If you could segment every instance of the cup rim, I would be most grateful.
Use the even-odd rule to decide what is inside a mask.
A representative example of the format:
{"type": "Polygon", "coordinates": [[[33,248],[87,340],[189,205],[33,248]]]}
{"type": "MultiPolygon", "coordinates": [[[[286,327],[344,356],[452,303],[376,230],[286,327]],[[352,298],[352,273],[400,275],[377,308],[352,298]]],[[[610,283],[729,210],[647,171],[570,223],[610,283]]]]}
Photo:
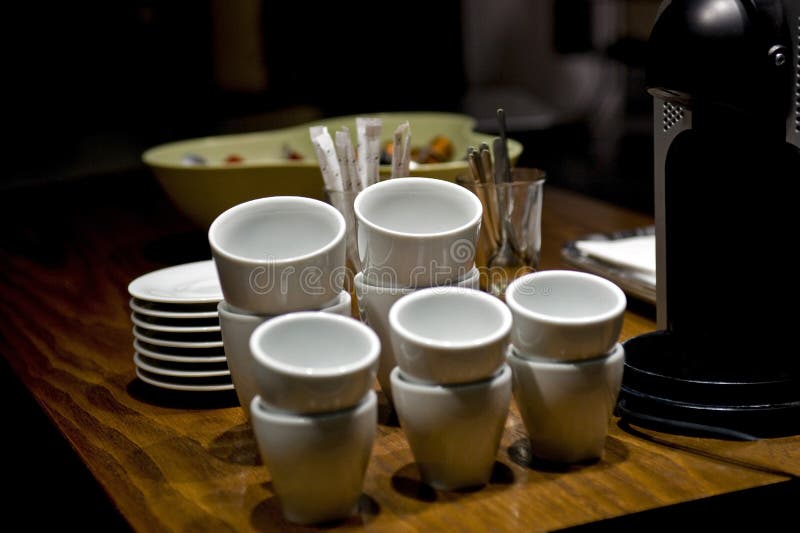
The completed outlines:
{"type": "Polygon", "coordinates": [[[543,270],[524,275],[511,282],[506,289],[505,296],[506,302],[512,311],[528,319],[553,325],[579,326],[599,323],[613,319],[625,311],[627,304],[627,299],[623,291],[616,284],[602,277],[589,273],[567,270],[543,270]],[[549,278],[580,278],[602,286],[607,289],[613,294],[615,301],[611,309],[595,315],[583,317],[559,317],[529,309],[520,303],[517,299],[517,293],[522,286],[535,281],[548,279],[549,278]]]}
{"type": "Polygon", "coordinates": [[[391,308],[389,314],[389,322],[392,331],[409,341],[419,345],[440,350],[455,350],[483,348],[501,340],[509,335],[513,324],[513,318],[507,306],[497,298],[482,291],[464,287],[443,286],[445,287],[432,287],[418,290],[398,300],[391,308]],[[404,308],[417,304],[418,301],[433,298],[445,294],[453,294],[477,300],[485,304],[501,316],[501,325],[496,331],[473,340],[465,341],[450,340],[444,341],[427,337],[410,330],[401,320],[399,316],[404,308]]]}
{"type": "Polygon", "coordinates": [[[483,205],[474,193],[454,183],[441,179],[426,177],[402,177],[382,181],[369,186],[359,192],[354,201],[354,213],[359,222],[364,224],[374,231],[397,238],[409,238],[413,239],[438,238],[456,235],[481,222],[483,205]],[[470,201],[476,209],[476,213],[468,222],[457,227],[446,231],[426,233],[414,233],[392,230],[376,224],[365,217],[360,209],[365,198],[379,190],[396,187],[404,187],[421,183],[431,184],[431,186],[449,190],[460,190],[452,194],[468,194],[470,201]]]}
{"type": "Polygon", "coordinates": [[[489,182],[477,182],[467,175],[463,174],[457,175],[454,182],[459,185],[468,187],[482,188],[504,186],[520,186],[524,185],[533,186],[542,186],[548,179],[547,171],[543,169],[535,167],[513,167],[511,170],[511,181],[498,183],[493,181],[489,182]],[[535,174],[535,176],[524,179],[519,179],[514,173],[521,170],[525,173],[535,174]]]}
{"type": "Polygon", "coordinates": [[[567,371],[571,369],[582,368],[593,366],[604,366],[615,362],[620,358],[624,358],[625,352],[624,347],[621,342],[615,342],[613,346],[607,351],[597,356],[591,358],[562,360],[543,356],[527,355],[522,355],[517,347],[511,345],[507,348],[506,359],[512,359],[520,364],[555,370],[562,370],[567,371]]]}
{"type": "Polygon", "coordinates": [[[470,288],[465,285],[475,281],[480,275],[480,271],[476,265],[473,266],[462,279],[443,285],[418,287],[404,286],[396,286],[374,285],[367,282],[366,277],[363,272],[358,272],[354,275],[353,280],[354,284],[364,288],[371,293],[380,294],[410,294],[414,292],[426,289],[433,288],[439,289],[448,287],[461,288],[470,288]]]}
{"type": "Polygon", "coordinates": [[[475,381],[460,383],[444,384],[438,383],[422,382],[410,379],[405,375],[399,366],[395,366],[390,373],[390,383],[400,382],[404,388],[420,392],[443,394],[450,394],[455,391],[460,390],[495,387],[503,383],[512,379],[512,368],[504,361],[499,369],[493,374],[487,378],[475,381]]]}
{"type": "Polygon", "coordinates": [[[548,179],[545,177],[541,177],[530,180],[513,180],[509,182],[500,182],[502,183],[491,182],[481,183],[483,182],[469,183],[469,185],[474,187],[477,189],[497,188],[534,187],[539,187],[545,184],[548,179]]]}
{"type": "Polygon", "coordinates": [[[251,416],[260,420],[300,426],[305,425],[315,425],[325,420],[345,419],[359,416],[375,407],[377,403],[377,396],[374,390],[370,389],[364,396],[358,404],[340,410],[318,413],[300,413],[275,409],[263,401],[260,394],[255,394],[249,405],[251,416]]]}
{"type": "MultiPolygon", "coordinates": [[[[217,310],[218,314],[223,314],[235,319],[256,319],[258,320],[273,319],[282,315],[280,314],[263,314],[255,313],[240,309],[233,306],[225,300],[221,300],[217,306],[217,310]]],[[[346,289],[342,289],[336,297],[325,304],[315,311],[324,311],[332,307],[340,305],[344,305],[346,301],[350,301],[351,295],[346,289]]]]}
{"type": "Polygon", "coordinates": [[[260,364],[271,370],[288,376],[310,380],[337,377],[365,370],[377,363],[381,350],[380,341],[376,333],[366,325],[350,317],[317,311],[303,311],[280,315],[257,326],[251,335],[249,343],[253,358],[260,364]],[[338,322],[337,327],[347,328],[367,338],[369,346],[364,354],[354,361],[340,365],[325,367],[312,367],[287,363],[273,358],[261,348],[259,340],[272,330],[282,327],[284,323],[303,321],[317,322],[321,321],[338,322]]]}
{"type": "Polygon", "coordinates": [[[233,206],[217,216],[210,226],[208,232],[208,238],[210,246],[215,253],[229,260],[238,262],[279,265],[286,265],[305,260],[329,252],[344,240],[346,231],[346,222],[343,216],[336,208],[325,202],[310,198],[298,196],[271,196],[247,201],[233,206]],[[320,207],[333,215],[338,225],[337,232],[331,240],[321,247],[309,253],[285,258],[275,259],[256,260],[229,252],[220,246],[216,234],[222,224],[239,213],[264,205],[281,203],[287,202],[309,206],[320,207]]]}

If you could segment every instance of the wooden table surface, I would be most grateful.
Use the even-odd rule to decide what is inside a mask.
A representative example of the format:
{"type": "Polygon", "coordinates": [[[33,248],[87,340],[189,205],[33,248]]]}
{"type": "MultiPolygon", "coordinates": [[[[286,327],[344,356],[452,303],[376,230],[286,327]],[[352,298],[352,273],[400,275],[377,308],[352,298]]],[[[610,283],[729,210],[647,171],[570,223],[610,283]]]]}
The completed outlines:
{"type": "MultiPolygon", "coordinates": [[[[150,176],[143,174],[95,179],[3,194],[0,253],[0,352],[132,527],[142,531],[177,530],[286,530],[267,470],[260,462],[252,433],[233,394],[179,394],[153,389],[135,378],[127,285],[133,278],[160,267],[210,257],[204,231],[198,231],[174,211],[150,176]]],[[[738,442],[670,435],[642,429],[625,429],[611,419],[604,459],[595,463],[555,469],[531,462],[522,422],[514,405],[508,418],[491,483],[479,491],[447,493],[436,491],[420,483],[404,435],[383,406],[359,513],[339,527],[397,531],[437,529],[527,531],[558,529],[749,488],[780,483],[800,475],[800,437],[738,442]]],[[[542,268],[561,268],[561,244],[587,233],[627,229],[651,223],[650,218],[547,186],[544,199],[542,268]]],[[[654,311],[645,303],[627,312],[621,339],[654,329],[654,311]]]]}

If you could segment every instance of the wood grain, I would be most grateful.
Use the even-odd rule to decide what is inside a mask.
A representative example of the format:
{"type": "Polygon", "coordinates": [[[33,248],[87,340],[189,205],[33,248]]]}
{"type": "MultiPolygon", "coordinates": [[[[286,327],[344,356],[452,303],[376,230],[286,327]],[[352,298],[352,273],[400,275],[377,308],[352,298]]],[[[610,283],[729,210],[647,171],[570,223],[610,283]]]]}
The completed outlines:
{"type": "MultiPolygon", "coordinates": [[[[252,433],[233,394],[179,394],[156,390],[135,379],[127,285],[134,277],[162,266],[210,257],[204,235],[177,215],[148,175],[135,175],[59,185],[4,195],[2,223],[14,229],[0,238],[0,352],[135,530],[262,531],[293,529],[283,522],[267,469],[260,463],[252,433]]],[[[745,443],[675,436],[640,430],[624,430],[612,419],[605,454],[600,462],[557,469],[531,461],[524,430],[515,406],[508,420],[491,482],[479,491],[440,493],[421,483],[401,429],[390,420],[385,402],[358,514],[338,528],[402,531],[455,528],[466,531],[550,530],[781,481],[800,474],[797,437],[745,443]]],[[[651,223],[648,217],[549,187],[544,199],[542,268],[561,267],[560,245],[585,233],[626,229],[651,223]]],[[[621,337],[626,338],[653,329],[653,309],[640,303],[638,313],[628,312],[621,337]]]]}

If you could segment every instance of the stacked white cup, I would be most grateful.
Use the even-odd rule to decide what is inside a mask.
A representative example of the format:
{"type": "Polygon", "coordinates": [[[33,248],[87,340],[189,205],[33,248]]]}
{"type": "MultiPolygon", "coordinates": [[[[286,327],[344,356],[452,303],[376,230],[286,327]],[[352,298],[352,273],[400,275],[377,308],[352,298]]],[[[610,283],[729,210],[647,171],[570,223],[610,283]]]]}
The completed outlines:
{"type": "Polygon", "coordinates": [[[514,394],[530,440],[532,453],[538,458],[555,462],[570,463],[598,459],[603,454],[609,421],[620,389],[624,365],[624,349],[617,341],[621,330],[626,303],[624,292],[613,283],[601,277],[581,272],[553,270],[533,273],[517,279],[508,286],[505,297],[514,320],[507,360],[512,369],[514,394]]]}
{"type": "Polygon", "coordinates": [[[316,200],[298,197],[269,197],[240,204],[221,214],[209,228],[209,239],[224,298],[218,307],[225,353],[239,401],[250,418],[262,458],[269,469],[275,491],[287,521],[306,524],[347,518],[356,509],[377,425],[377,400],[373,388],[381,344],[375,332],[352,318],[350,293],[341,289],[345,273],[345,220],[334,207],[316,200]]]}
{"type": "Polygon", "coordinates": [[[390,339],[389,310],[397,300],[422,288],[437,286],[455,286],[477,289],[479,285],[479,273],[474,264],[475,254],[483,208],[477,197],[465,188],[443,180],[410,177],[392,179],[374,184],[360,192],[353,203],[356,218],[358,248],[362,271],[355,275],[354,282],[361,319],[376,331],[382,343],[382,350],[378,372],[378,381],[388,400],[392,402],[390,374],[396,363],[390,339]]]}
{"type": "Polygon", "coordinates": [[[380,341],[374,332],[358,321],[336,315],[316,312],[299,312],[279,317],[258,326],[251,336],[250,348],[257,363],[258,393],[251,402],[251,419],[261,455],[271,475],[272,483],[286,519],[294,523],[311,524],[344,519],[356,512],[377,426],[377,398],[373,388],[380,350],[380,341]]]}
{"type": "Polygon", "coordinates": [[[511,371],[504,358],[513,321],[510,311],[498,298],[476,290],[454,287],[439,287],[420,290],[399,300],[390,311],[391,338],[398,366],[390,373],[395,408],[424,483],[441,490],[452,490],[481,486],[489,481],[507,416],[512,392],[511,371]]]}
{"type": "Polygon", "coordinates": [[[224,298],[218,307],[224,349],[236,393],[245,413],[249,417],[252,398],[256,394],[255,363],[249,348],[250,334],[263,322],[289,312],[315,310],[347,316],[351,315],[350,293],[342,288],[345,271],[345,220],[337,210],[324,202],[302,197],[271,197],[254,200],[237,205],[220,214],[210,226],[208,237],[224,298]]]}

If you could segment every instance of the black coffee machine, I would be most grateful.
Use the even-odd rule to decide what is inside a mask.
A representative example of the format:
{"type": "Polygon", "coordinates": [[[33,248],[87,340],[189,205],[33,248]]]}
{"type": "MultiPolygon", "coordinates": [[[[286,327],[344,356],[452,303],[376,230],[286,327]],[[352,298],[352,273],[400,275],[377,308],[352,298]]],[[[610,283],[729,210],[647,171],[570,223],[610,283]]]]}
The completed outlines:
{"type": "Polygon", "coordinates": [[[655,204],[657,244],[657,315],[660,331],[627,340],[625,373],[617,411],[622,419],[667,430],[739,438],[800,434],[800,322],[798,291],[800,268],[793,261],[800,196],[794,195],[800,176],[800,0],[667,0],[662,4],[650,37],[647,76],[648,91],[654,96],[655,204]]]}

